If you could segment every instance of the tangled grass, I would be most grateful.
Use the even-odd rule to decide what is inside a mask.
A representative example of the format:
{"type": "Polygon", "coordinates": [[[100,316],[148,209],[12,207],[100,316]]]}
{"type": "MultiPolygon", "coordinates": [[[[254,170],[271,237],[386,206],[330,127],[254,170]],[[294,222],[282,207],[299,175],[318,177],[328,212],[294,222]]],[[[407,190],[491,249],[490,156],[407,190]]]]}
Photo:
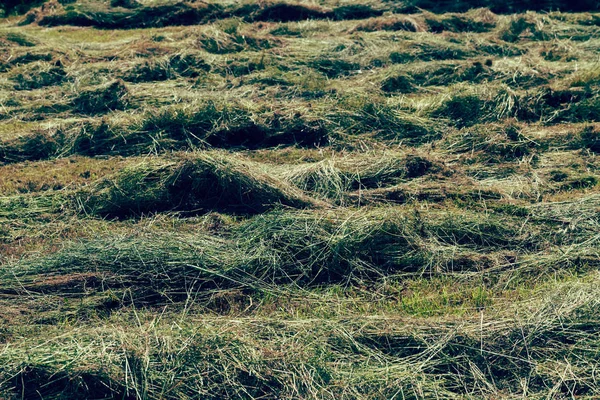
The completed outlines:
{"type": "Polygon", "coordinates": [[[597,1],[570,2],[426,1],[211,2],[50,0],[43,2],[2,2],[0,24],[0,398],[62,399],[329,399],[598,398],[598,311],[600,139],[597,1]]]}

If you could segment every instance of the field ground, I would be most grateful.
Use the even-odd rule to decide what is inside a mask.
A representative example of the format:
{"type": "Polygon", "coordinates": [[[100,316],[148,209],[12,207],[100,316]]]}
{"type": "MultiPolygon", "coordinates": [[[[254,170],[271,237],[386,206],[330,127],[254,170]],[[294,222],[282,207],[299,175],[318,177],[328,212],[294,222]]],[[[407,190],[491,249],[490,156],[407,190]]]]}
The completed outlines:
{"type": "Polygon", "coordinates": [[[447,2],[432,9],[429,1],[298,2],[171,2],[154,0],[51,1],[28,12],[20,1],[0,23],[0,398],[13,399],[284,399],[443,399],[600,398],[600,162],[600,16],[597,2],[535,2],[536,11],[525,11],[521,2],[447,2]]]}

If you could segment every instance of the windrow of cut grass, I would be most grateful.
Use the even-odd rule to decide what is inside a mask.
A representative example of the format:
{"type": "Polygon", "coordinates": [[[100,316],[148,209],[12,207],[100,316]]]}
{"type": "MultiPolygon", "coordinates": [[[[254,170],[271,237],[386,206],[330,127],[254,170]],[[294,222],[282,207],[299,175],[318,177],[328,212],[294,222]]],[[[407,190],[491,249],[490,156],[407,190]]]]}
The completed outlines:
{"type": "MultiPolygon", "coordinates": [[[[346,99],[338,101],[324,101],[317,110],[295,110],[291,108],[288,113],[275,113],[262,104],[259,109],[237,102],[207,100],[196,104],[169,106],[145,112],[133,117],[116,114],[94,120],[85,119],[74,123],[67,123],[55,129],[33,132],[0,142],[0,160],[6,163],[28,160],[37,160],[77,154],[90,156],[103,155],[133,155],[199,148],[254,149],[282,146],[321,147],[337,143],[340,137],[355,137],[371,135],[385,140],[404,141],[417,144],[425,143],[441,136],[441,132],[447,125],[441,122],[413,115],[408,112],[389,106],[382,102],[372,103],[364,99],[354,104],[346,104],[346,99]]],[[[93,90],[84,91],[71,101],[77,112],[91,117],[125,107],[130,96],[126,86],[121,82],[117,81],[93,90]]]]}
{"type": "Polygon", "coordinates": [[[252,164],[218,154],[181,155],[171,160],[149,160],[121,171],[116,176],[103,179],[88,188],[78,196],[77,202],[83,205],[83,211],[91,214],[110,217],[124,217],[162,211],[176,211],[181,210],[192,213],[206,212],[210,210],[216,210],[254,214],[263,212],[267,209],[278,205],[294,207],[319,207],[319,203],[296,189],[263,173],[252,164]]]}
{"type": "Polygon", "coordinates": [[[71,243],[55,254],[2,267],[3,293],[15,295],[41,291],[46,294],[61,293],[65,288],[58,277],[84,274],[92,280],[85,290],[126,294],[136,303],[154,304],[177,301],[194,290],[197,296],[219,290],[240,289],[258,293],[275,289],[278,285],[308,287],[343,283],[347,285],[405,276],[442,276],[446,274],[462,274],[467,279],[480,279],[484,275],[489,282],[503,281],[505,276],[543,276],[559,266],[572,270],[587,271],[599,263],[588,252],[597,250],[597,241],[590,226],[598,226],[594,215],[580,220],[578,229],[572,226],[570,235],[554,235],[552,228],[564,226],[564,221],[557,222],[542,214],[530,217],[533,222],[523,224],[519,217],[459,211],[450,214],[438,211],[422,213],[410,208],[377,207],[361,211],[303,211],[278,210],[224,226],[220,229],[192,234],[132,234],[110,238],[100,238],[71,243]],[[495,261],[484,256],[491,251],[505,252],[495,261]]]}
{"type": "Polygon", "coordinates": [[[473,8],[486,7],[497,13],[515,13],[528,10],[533,11],[554,11],[559,10],[569,12],[599,11],[600,5],[596,0],[586,0],[574,3],[566,1],[544,0],[533,3],[529,2],[513,1],[483,0],[472,0],[456,2],[448,0],[437,1],[427,0],[411,0],[403,7],[408,11],[415,8],[430,9],[440,13],[453,12],[463,12],[473,8]]]}
{"type": "MultiPolygon", "coordinates": [[[[91,156],[102,155],[133,155],[199,148],[256,149],[283,146],[315,147],[334,146],[338,148],[363,140],[374,140],[413,145],[422,145],[451,137],[453,126],[460,129],[480,124],[500,122],[509,125],[514,121],[539,122],[550,125],[565,123],[585,123],[596,122],[599,94],[592,86],[557,89],[544,87],[525,92],[516,91],[503,84],[455,85],[444,93],[429,96],[419,101],[395,100],[386,102],[383,98],[373,101],[365,97],[326,99],[320,100],[307,109],[301,104],[288,105],[284,112],[272,112],[265,103],[251,105],[233,101],[204,100],[193,104],[170,106],[139,112],[134,115],[117,111],[127,109],[135,101],[128,86],[121,80],[82,91],[69,102],[79,121],[67,122],[55,128],[38,129],[0,141],[0,160],[6,163],[45,159],[78,154],[91,156]]],[[[595,151],[595,129],[593,125],[580,135],[580,144],[576,145],[577,140],[572,140],[572,144],[595,151]]],[[[391,77],[383,85],[399,87],[403,78],[391,77]]],[[[526,147],[534,143],[525,143],[513,155],[520,157],[527,154],[526,147]]],[[[68,109],[67,103],[53,106],[58,111],[68,109]]]]}
{"type": "Polygon", "coordinates": [[[326,199],[330,199],[339,204],[349,201],[347,197],[349,192],[358,190],[362,191],[366,190],[392,186],[401,182],[431,174],[453,174],[450,170],[443,164],[415,154],[378,154],[379,159],[374,163],[368,153],[361,157],[343,158],[330,158],[314,163],[308,163],[296,166],[282,165],[279,173],[283,179],[290,182],[301,189],[310,193],[314,196],[326,199]]]}
{"type": "MultiPolygon", "coordinates": [[[[381,16],[386,11],[407,12],[428,9],[438,12],[462,12],[478,8],[488,8],[497,13],[512,13],[528,11],[597,11],[600,7],[596,0],[587,0],[574,4],[564,1],[544,1],[533,4],[518,2],[503,3],[490,1],[459,2],[461,3],[422,1],[418,0],[391,7],[387,4],[374,7],[368,4],[353,4],[331,7],[293,2],[269,2],[261,4],[245,4],[223,5],[216,3],[206,3],[201,5],[175,1],[153,6],[145,6],[136,2],[130,4],[115,2],[109,7],[100,3],[92,3],[75,6],[68,4],[62,5],[57,2],[50,2],[39,9],[29,12],[24,21],[26,23],[35,22],[47,26],[68,25],[91,26],[107,29],[127,29],[176,25],[193,25],[230,17],[238,17],[250,22],[286,22],[316,19],[349,20],[381,16]]],[[[431,30],[438,33],[446,30],[463,32],[468,31],[483,32],[494,26],[488,21],[480,21],[449,15],[445,18],[432,15],[426,20],[431,30]]],[[[27,6],[16,7],[6,4],[5,12],[11,12],[15,9],[25,10],[27,6]]],[[[37,5],[41,1],[29,2],[29,7],[37,5]]]]}
{"type": "Polygon", "coordinates": [[[487,85],[480,88],[458,87],[442,100],[438,107],[431,114],[436,117],[449,119],[459,128],[473,125],[477,123],[488,123],[513,118],[524,121],[559,122],[563,121],[574,122],[597,122],[596,111],[600,98],[594,89],[590,88],[582,90],[577,89],[559,90],[553,90],[549,88],[542,88],[520,95],[508,88],[504,87],[493,89],[487,85]]]}
{"type": "Polygon", "coordinates": [[[310,19],[331,19],[335,20],[360,19],[381,15],[384,11],[364,4],[354,4],[344,5],[332,8],[291,2],[269,2],[261,4],[246,4],[222,5],[218,3],[196,4],[175,1],[155,6],[144,6],[138,3],[127,7],[116,4],[112,8],[100,3],[92,3],[75,6],[67,4],[64,7],[58,4],[51,8],[47,4],[40,9],[32,10],[25,16],[24,23],[35,22],[44,26],[74,25],[79,26],[91,26],[104,29],[128,29],[185,25],[194,25],[231,17],[238,17],[250,22],[257,22],[261,21],[278,22],[300,21],[310,19]]]}
{"type": "Polygon", "coordinates": [[[389,316],[367,317],[340,312],[336,317],[308,319],[301,323],[257,317],[203,317],[190,314],[164,314],[158,320],[151,312],[127,310],[113,313],[108,325],[92,322],[86,330],[49,326],[42,330],[48,334],[45,340],[26,334],[0,352],[3,391],[35,395],[73,397],[99,394],[105,397],[137,398],[152,392],[163,398],[212,398],[254,396],[282,396],[290,398],[387,398],[401,392],[407,398],[474,396],[503,396],[515,392],[537,397],[556,396],[595,397],[600,389],[594,379],[580,377],[593,375],[594,363],[584,361],[595,354],[598,345],[597,290],[594,284],[565,283],[548,290],[538,290],[528,305],[535,304],[535,310],[517,311],[518,302],[491,311],[484,316],[429,324],[412,318],[389,316]],[[75,365],[69,363],[74,357],[82,361],[75,365]],[[26,355],[20,348],[31,348],[26,355]],[[521,379],[524,375],[529,377],[525,384],[521,379]]]}
{"type": "MultiPolygon", "coordinates": [[[[193,107],[172,106],[147,112],[136,118],[110,118],[69,123],[53,131],[39,131],[12,138],[0,144],[0,159],[5,163],[53,158],[77,154],[89,156],[104,155],[133,155],[209,147],[242,149],[297,145],[304,147],[314,147],[328,144],[335,128],[332,124],[327,125],[310,117],[306,119],[299,115],[273,120],[273,114],[266,114],[262,116],[264,122],[260,123],[254,120],[254,115],[249,109],[238,104],[219,103],[208,101],[193,107]]],[[[81,112],[92,116],[111,110],[123,108],[127,100],[127,88],[118,82],[97,89],[99,90],[82,92],[72,103],[81,112]]]]}

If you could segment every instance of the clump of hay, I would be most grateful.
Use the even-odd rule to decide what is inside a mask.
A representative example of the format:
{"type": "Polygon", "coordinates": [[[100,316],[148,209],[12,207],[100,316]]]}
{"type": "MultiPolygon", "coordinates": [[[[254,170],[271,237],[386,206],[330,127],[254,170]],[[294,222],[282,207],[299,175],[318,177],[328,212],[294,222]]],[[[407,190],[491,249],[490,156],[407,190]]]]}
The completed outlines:
{"type": "Polygon", "coordinates": [[[84,114],[98,114],[108,112],[114,110],[121,110],[125,108],[127,104],[127,100],[129,92],[125,83],[120,79],[109,84],[98,87],[94,89],[83,91],[73,100],[73,105],[76,110],[84,114]]]}
{"type": "Polygon", "coordinates": [[[303,208],[318,204],[302,193],[303,192],[261,172],[251,164],[219,153],[179,154],[173,159],[163,159],[145,162],[122,171],[115,176],[100,181],[80,195],[80,200],[86,212],[97,215],[120,218],[161,211],[179,211],[195,213],[216,209],[248,214],[259,213],[278,205],[303,208]]]}

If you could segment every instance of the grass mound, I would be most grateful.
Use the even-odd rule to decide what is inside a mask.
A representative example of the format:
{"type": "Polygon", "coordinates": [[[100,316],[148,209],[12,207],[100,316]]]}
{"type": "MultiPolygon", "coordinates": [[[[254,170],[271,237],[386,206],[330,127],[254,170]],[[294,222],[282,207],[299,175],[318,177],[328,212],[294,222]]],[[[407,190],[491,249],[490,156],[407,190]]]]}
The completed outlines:
{"type": "Polygon", "coordinates": [[[358,72],[361,68],[359,63],[348,61],[344,59],[328,55],[324,55],[318,57],[309,64],[311,66],[329,78],[339,78],[339,77],[351,75],[358,72]]]}
{"type": "Polygon", "coordinates": [[[9,70],[14,67],[17,67],[36,62],[40,61],[43,62],[49,62],[53,60],[53,53],[47,53],[27,52],[10,59],[0,63],[0,72],[5,72],[9,70]]]}
{"type": "Polygon", "coordinates": [[[367,158],[350,160],[338,159],[327,159],[320,162],[285,169],[281,174],[282,178],[288,181],[306,192],[310,192],[319,197],[329,199],[338,203],[345,203],[347,192],[355,190],[375,189],[397,184],[404,180],[421,177],[427,174],[440,172],[444,167],[421,156],[411,155],[383,154],[375,163],[367,158]]]}
{"type": "Polygon", "coordinates": [[[478,127],[468,128],[462,131],[455,136],[450,136],[444,140],[454,152],[469,152],[480,157],[488,163],[499,163],[517,159],[533,154],[545,147],[543,143],[539,143],[524,135],[516,125],[501,126],[490,126],[487,130],[482,130],[478,127]]]}
{"type": "MultiPolygon", "coordinates": [[[[68,251],[63,251],[46,258],[44,262],[37,265],[29,265],[18,274],[25,284],[24,288],[50,294],[67,290],[77,291],[77,277],[85,278],[81,284],[85,285],[92,291],[108,294],[112,291],[118,292],[127,287],[131,295],[131,299],[141,304],[157,303],[166,300],[169,295],[181,297],[185,295],[186,288],[199,282],[209,289],[214,289],[216,284],[233,286],[233,282],[218,277],[226,272],[232,263],[226,261],[226,251],[235,251],[235,247],[227,244],[225,240],[204,236],[198,236],[192,239],[168,235],[156,240],[148,240],[142,236],[136,236],[101,238],[80,243],[72,243],[68,251]],[[36,270],[46,278],[39,281],[32,280],[31,273],[36,270]]],[[[116,299],[117,307],[122,304],[116,299]]],[[[12,290],[21,291],[15,286],[12,290]]],[[[232,272],[231,280],[236,276],[232,272]]],[[[10,291],[8,285],[5,290],[10,291]]]]}
{"type": "Polygon", "coordinates": [[[314,5],[308,5],[292,3],[277,2],[275,3],[268,3],[263,5],[253,4],[249,4],[234,11],[234,15],[242,17],[248,21],[263,21],[284,22],[299,21],[309,19],[322,19],[330,16],[330,12],[324,8],[314,5]]]}
{"type": "MultiPolygon", "coordinates": [[[[357,281],[421,273],[433,274],[453,270],[459,273],[462,254],[468,249],[491,249],[499,246],[509,248],[520,246],[524,249],[533,249],[538,244],[521,233],[516,220],[494,216],[483,217],[467,213],[451,216],[434,213],[422,214],[382,207],[372,209],[360,215],[348,214],[335,216],[331,213],[317,215],[304,212],[290,213],[274,213],[256,217],[239,227],[240,242],[252,259],[248,264],[270,269],[264,276],[277,276],[280,267],[298,283],[305,285],[357,281]],[[433,266],[439,267],[436,271],[431,270],[433,266]],[[261,246],[255,246],[260,239],[261,246]]],[[[465,262],[465,274],[474,267],[465,262]]]]}
{"type": "MultiPolygon", "coordinates": [[[[501,323],[491,323],[483,330],[476,319],[460,317],[460,321],[440,322],[435,326],[406,317],[396,326],[391,318],[363,318],[355,316],[343,321],[320,318],[307,319],[300,324],[283,319],[248,320],[238,317],[204,318],[190,316],[184,319],[165,315],[159,322],[138,311],[117,313],[111,321],[118,330],[118,335],[105,327],[95,326],[85,330],[48,327],[50,339],[42,340],[23,338],[15,343],[33,350],[26,355],[11,348],[1,354],[3,376],[16,378],[6,380],[5,388],[10,394],[23,392],[22,382],[30,383],[31,387],[42,386],[36,378],[73,376],[95,388],[95,381],[107,384],[99,393],[122,398],[132,398],[150,384],[160,387],[164,398],[189,398],[200,393],[207,399],[242,397],[238,388],[248,386],[242,394],[257,397],[298,398],[310,393],[319,398],[333,399],[355,389],[358,398],[389,398],[401,388],[407,397],[464,397],[472,386],[481,397],[502,396],[520,385],[522,375],[530,376],[526,392],[533,397],[561,396],[596,397],[600,389],[593,378],[583,380],[571,374],[562,375],[564,369],[576,365],[578,373],[593,373],[595,364],[580,361],[582,356],[593,355],[597,344],[598,321],[595,317],[598,291],[591,285],[560,284],[559,288],[535,294],[536,311],[516,312],[515,301],[503,303],[504,313],[493,309],[493,317],[504,316],[501,323]],[[81,367],[58,373],[60,362],[74,356],[82,360],[81,367]],[[356,389],[356,381],[346,379],[350,373],[356,379],[370,379],[370,385],[356,389]],[[162,345],[149,347],[142,329],[152,338],[159,338],[162,345]],[[47,360],[47,351],[53,351],[53,360],[47,360]],[[191,378],[198,384],[193,386],[185,384],[191,378]],[[111,358],[106,353],[107,349],[116,351],[111,358]],[[173,361],[177,354],[183,358],[177,362],[173,361]],[[556,343],[552,348],[544,345],[549,342],[556,343]],[[123,321],[116,326],[116,317],[123,321]],[[300,379],[308,374],[312,379],[300,379]]],[[[57,378],[57,386],[46,385],[44,394],[57,396],[64,381],[57,378]]],[[[82,386],[82,397],[93,398],[82,386]]]]}
{"type": "Polygon", "coordinates": [[[76,154],[88,156],[111,155],[136,155],[177,150],[186,150],[211,147],[239,150],[269,148],[280,146],[306,148],[327,146],[334,135],[332,126],[313,118],[296,115],[277,118],[262,116],[258,118],[247,108],[235,103],[208,101],[192,106],[170,106],[159,109],[151,109],[137,118],[121,119],[122,115],[102,115],[108,112],[126,107],[128,98],[125,85],[118,82],[83,92],[73,102],[80,113],[102,118],[73,123],[48,131],[21,134],[18,138],[0,140],[0,161],[7,163],[29,160],[36,160],[76,154]],[[38,146],[42,142],[49,145],[38,146]]]}
{"type": "Polygon", "coordinates": [[[451,32],[457,33],[464,32],[474,32],[479,33],[488,32],[493,29],[496,25],[498,18],[493,12],[486,8],[480,8],[464,14],[447,14],[439,15],[428,12],[424,14],[426,24],[429,26],[429,30],[434,33],[451,32]]]}
{"type": "Polygon", "coordinates": [[[424,266],[424,259],[418,236],[414,232],[412,222],[401,214],[391,214],[376,210],[369,214],[370,218],[351,216],[347,219],[330,215],[317,216],[306,213],[278,213],[257,217],[240,227],[242,247],[247,247],[252,260],[252,265],[267,269],[264,276],[270,276],[281,269],[292,279],[304,285],[337,282],[349,282],[356,279],[385,275],[401,271],[415,271],[424,266]],[[255,246],[259,239],[262,246],[255,246]]]}
{"type": "Polygon", "coordinates": [[[334,19],[339,21],[344,20],[363,19],[380,16],[386,11],[383,9],[379,9],[367,4],[349,4],[336,7],[333,10],[334,19]]]}
{"type": "Polygon", "coordinates": [[[416,43],[408,49],[396,51],[392,51],[389,55],[389,60],[394,64],[407,64],[418,60],[421,61],[448,60],[461,60],[475,55],[463,46],[462,46],[449,42],[422,42],[420,43],[416,43]]]}
{"type": "Polygon", "coordinates": [[[0,34],[0,48],[9,45],[13,45],[15,44],[19,46],[26,47],[35,47],[38,43],[29,36],[28,35],[16,32],[8,32],[0,34]]]}
{"type": "Polygon", "coordinates": [[[60,148],[59,144],[54,137],[45,132],[36,132],[30,135],[20,136],[16,138],[0,143],[0,162],[7,163],[12,163],[30,160],[40,160],[47,159],[57,154],[60,148]]]}
{"type": "Polygon", "coordinates": [[[91,115],[104,113],[115,110],[121,110],[125,108],[127,104],[129,92],[125,84],[122,80],[118,80],[109,84],[98,87],[94,89],[83,91],[73,99],[73,105],[77,112],[91,115]]]}
{"type": "Polygon", "coordinates": [[[596,122],[600,121],[600,93],[598,93],[588,95],[591,96],[569,106],[561,112],[559,119],[566,121],[579,122],[596,122]]]}
{"type": "Polygon", "coordinates": [[[228,126],[231,121],[248,120],[248,112],[244,109],[236,107],[221,107],[221,105],[214,102],[208,102],[197,108],[179,108],[171,107],[149,113],[146,115],[141,124],[141,130],[145,132],[153,132],[173,139],[178,141],[193,140],[204,140],[208,134],[212,131],[219,122],[221,126],[228,126]]]}
{"type": "Polygon", "coordinates": [[[580,134],[581,143],[584,148],[588,148],[591,152],[600,153],[600,131],[598,128],[591,126],[587,126],[580,134]]]}
{"type": "Polygon", "coordinates": [[[381,17],[379,18],[374,18],[361,23],[355,27],[355,31],[371,32],[380,31],[401,31],[418,32],[423,30],[423,28],[416,19],[408,17],[381,17]]]}
{"type": "Polygon", "coordinates": [[[225,148],[261,148],[282,145],[297,145],[305,147],[313,147],[327,144],[329,140],[329,133],[323,123],[310,121],[298,116],[289,119],[283,118],[272,121],[266,120],[262,123],[256,120],[247,108],[237,104],[226,104],[209,101],[196,108],[167,108],[158,112],[149,114],[144,120],[141,127],[142,131],[162,134],[177,141],[203,142],[216,147],[225,148]]]}
{"type": "Polygon", "coordinates": [[[96,239],[70,245],[68,249],[47,257],[40,263],[20,263],[17,269],[6,269],[1,272],[6,292],[20,292],[25,289],[51,293],[65,290],[65,281],[53,277],[87,274],[87,285],[91,291],[120,291],[126,288],[137,303],[160,303],[170,298],[186,296],[189,287],[209,291],[217,287],[257,289],[265,285],[297,283],[305,286],[346,281],[375,274],[392,273],[399,268],[414,270],[423,266],[418,240],[409,221],[400,215],[377,213],[378,219],[371,221],[355,217],[346,220],[327,215],[322,218],[306,213],[273,212],[264,216],[258,216],[236,228],[228,240],[208,235],[147,237],[135,236],[96,239]],[[35,280],[33,275],[44,276],[44,280],[35,280]]]}
{"type": "Polygon", "coordinates": [[[381,82],[381,90],[387,93],[411,93],[415,91],[415,87],[412,79],[408,76],[404,74],[399,74],[394,76],[390,76],[381,82]]]}
{"type": "Polygon", "coordinates": [[[259,213],[278,205],[284,205],[294,207],[308,207],[316,204],[301,192],[260,172],[250,164],[219,154],[202,154],[182,155],[170,161],[144,162],[136,166],[125,170],[111,178],[104,179],[82,194],[81,199],[85,212],[101,216],[118,217],[126,217],[161,211],[183,211],[191,213],[205,212],[215,209],[248,214],[259,213]]]}
{"type": "Polygon", "coordinates": [[[465,127],[477,123],[482,118],[485,101],[478,96],[465,94],[453,97],[449,99],[438,109],[434,115],[437,117],[446,117],[459,127],[465,127]]]}
{"type": "Polygon", "coordinates": [[[189,78],[195,78],[211,70],[210,65],[206,63],[204,59],[197,55],[189,54],[178,54],[167,58],[153,59],[136,65],[122,76],[123,80],[136,83],[141,82],[163,81],[171,79],[175,79],[179,76],[189,78]]]}
{"type": "Polygon", "coordinates": [[[326,199],[330,199],[338,203],[343,203],[345,192],[350,189],[350,178],[331,160],[326,160],[312,164],[305,165],[285,171],[282,175],[283,178],[304,191],[310,192],[317,197],[326,199]]]}
{"type": "Polygon", "coordinates": [[[490,65],[487,65],[479,61],[475,61],[471,63],[445,63],[422,69],[418,69],[408,75],[412,81],[422,86],[443,86],[450,85],[461,82],[480,83],[486,81],[490,81],[499,78],[497,73],[492,70],[490,65]]]}
{"type": "Polygon", "coordinates": [[[339,123],[347,129],[348,133],[354,134],[356,132],[364,133],[368,132],[378,138],[398,142],[405,142],[416,146],[431,142],[441,137],[443,126],[439,121],[421,117],[405,110],[399,109],[379,101],[364,103],[360,102],[357,108],[351,111],[349,118],[342,114],[339,123]]]}
{"type": "Polygon", "coordinates": [[[249,4],[225,7],[214,3],[194,2],[181,2],[152,6],[144,6],[136,1],[123,1],[119,0],[111,2],[112,9],[105,7],[101,4],[86,4],[79,7],[66,6],[57,11],[40,9],[31,11],[22,23],[30,23],[35,21],[42,26],[58,26],[62,25],[89,26],[105,29],[134,29],[139,28],[202,24],[220,18],[230,16],[242,18],[249,22],[288,22],[315,19],[332,19],[336,20],[361,19],[383,15],[383,10],[378,10],[366,5],[345,5],[330,9],[316,5],[282,2],[269,2],[261,4],[249,4]]]}
{"type": "Polygon", "coordinates": [[[466,0],[462,1],[444,0],[411,0],[400,10],[409,11],[413,11],[418,8],[432,11],[437,13],[456,12],[465,12],[471,9],[485,7],[496,13],[513,13],[529,11],[554,11],[559,10],[565,12],[575,12],[596,11],[600,9],[600,3],[596,0],[582,0],[574,2],[565,0],[544,0],[532,2],[527,2],[516,0],[500,1],[502,0],[466,0]]]}
{"type": "Polygon", "coordinates": [[[329,19],[340,20],[363,19],[382,15],[384,11],[375,9],[368,5],[358,4],[352,4],[340,6],[333,9],[329,9],[316,5],[309,5],[298,3],[276,2],[268,2],[264,4],[248,4],[233,10],[232,15],[242,17],[247,21],[291,22],[312,19],[329,19]]]}
{"type": "Polygon", "coordinates": [[[110,4],[112,8],[113,7],[121,7],[131,9],[137,8],[143,5],[136,0],[111,0],[110,4]]]}
{"type": "MultiPolygon", "coordinates": [[[[275,211],[256,216],[229,229],[224,237],[201,233],[190,235],[165,235],[152,238],[144,235],[95,239],[72,244],[63,250],[33,263],[25,260],[0,271],[6,293],[20,293],[24,291],[61,292],[76,280],[66,281],[54,278],[86,274],[85,279],[90,290],[103,291],[128,289],[136,301],[159,302],[174,296],[185,296],[190,285],[203,290],[235,288],[252,290],[275,284],[297,284],[306,287],[356,282],[365,279],[376,279],[414,273],[443,273],[446,268],[460,273],[459,264],[466,251],[519,247],[523,250],[534,249],[539,245],[535,230],[524,236],[520,229],[522,224],[516,219],[462,213],[450,216],[434,212],[423,215],[381,206],[361,215],[351,212],[275,211]]],[[[98,201],[102,194],[87,199],[87,207],[102,206],[98,201]]],[[[147,184],[142,182],[139,197],[147,195],[147,184]]],[[[111,196],[112,210],[122,198],[111,196]]],[[[468,274],[472,266],[467,265],[464,272],[468,274]]],[[[124,187],[119,196],[124,196],[124,187]]]]}
{"type": "Polygon", "coordinates": [[[4,0],[0,5],[0,11],[4,12],[6,15],[17,14],[21,14],[26,12],[30,9],[34,7],[38,6],[46,0],[4,0]]]}
{"type": "Polygon", "coordinates": [[[122,8],[106,9],[101,6],[88,6],[91,8],[73,8],[65,7],[65,12],[46,15],[37,18],[39,25],[48,26],[72,25],[77,26],[91,26],[104,29],[132,29],[150,27],[158,27],[182,25],[194,25],[206,22],[217,17],[222,14],[222,7],[214,4],[177,2],[178,3],[148,7],[141,7],[132,9],[122,8]]]}
{"type": "Polygon", "coordinates": [[[463,14],[451,14],[437,15],[429,12],[425,12],[420,15],[396,15],[373,18],[359,24],[353,31],[375,32],[373,31],[395,31],[424,32],[428,31],[433,33],[452,32],[456,33],[469,32],[481,33],[490,31],[495,28],[498,19],[496,15],[487,9],[479,9],[463,14]]]}
{"type": "Polygon", "coordinates": [[[235,32],[229,33],[217,30],[205,32],[199,36],[197,41],[199,46],[208,52],[214,54],[225,54],[236,53],[244,51],[258,51],[275,47],[276,42],[271,39],[258,37],[251,34],[243,34],[235,32]]]}
{"type": "MultiPolygon", "coordinates": [[[[140,351],[141,340],[134,329],[124,326],[122,338],[110,335],[108,331],[99,327],[93,329],[95,336],[110,339],[109,349],[117,348],[121,338],[124,349],[117,358],[106,359],[92,336],[82,335],[69,332],[70,341],[92,343],[93,353],[78,353],[88,365],[101,360],[106,363],[108,371],[91,368],[73,369],[60,373],[54,370],[55,364],[44,365],[39,357],[24,363],[30,367],[18,374],[18,366],[11,363],[2,369],[6,375],[15,374],[19,380],[30,383],[30,387],[43,386],[41,393],[47,398],[57,398],[66,393],[71,398],[86,398],[90,399],[111,398],[129,400],[139,398],[146,385],[160,387],[161,397],[167,399],[186,399],[198,397],[209,400],[229,398],[292,398],[315,392],[319,386],[331,381],[330,373],[325,363],[319,360],[307,361],[314,349],[299,343],[297,349],[300,353],[285,361],[256,355],[269,349],[268,342],[258,343],[237,337],[234,333],[221,333],[217,335],[208,331],[200,331],[187,324],[179,335],[162,326],[152,333],[170,343],[145,354],[140,351]],[[62,378],[69,375],[81,383],[81,391],[73,393],[62,378]],[[38,376],[42,378],[52,376],[56,381],[52,386],[35,380],[38,376]],[[128,375],[116,373],[117,365],[127,365],[128,375]],[[185,362],[177,363],[171,361],[179,351],[185,362]],[[291,366],[296,372],[290,375],[281,371],[291,366]],[[301,378],[306,373],[311,374],[311,380],[305,383],[301,378]],[[151,369],[145,366],[146,359],[151,362],[151,369]],[[190,385],[185,377],[193,379],[195,383],[190,385]],[[96,385],[106,385],[94,392],[96,385]],[[37,373],[26,374],[30,368],[37,373]],[[85,390],[84,384],[89,382],[89,389],[85,390]],[[184,348],[183,352],[170,347],[184,348]],[[226,349],[222,347],[227,342],[226,349]]],[[[276,326],[269,324],[262,337],[274,339],[280,335],[276,326]]],[[[75,348],[58,347],[66,351],[58,356],[62,359],[73,352],[75,348]]],[[[11,380],[9,387],[22,385],[11,380]]],[[[23,393],[15,388],[13,393],[23,393]]]]}
{"type": "Polygon", "coordinates": [[[509,25],[502,32],[500,36],[501,39],[508,42],[516,42],[522,39],[527,38],[535,40],[547,40],[547,37],[544,31],[539,28],[540,24],[538,24],[536,20],[531,17],[526,15],[527,16],[518,16],[512,18],[509,25]]]}
{"type": "Polygon", "coordinates": [[[443,97],[441,102],[437,106],[431,113],[433,117],[446,119],[457,127],[461,128],[474,125],[478,123],[486,122],[501,121],[507,118],[513,117],[522,112],[523,106],[519,101],[518,96],[509,88],[501,85],[499,86],[488,86],[481,88],[467,88],[463,86],[459,86],[443,97]]]}
{"type": "Polygon", "coordinates": [[[61,65],[46,63],[40,62],[42,63],[36,63],[25,68],[11,78],[14,83],[14,90],[31,90],[43,88],[49,86],[61,85],[66,79],[67,75],[64,69],[61,65]]]}
{"type": "Polygon", "coordinates": [[[70,374],[63,371],[56,371],[40,366],[27,366],[22,369],[13,381],[15,389],[19,392],[26,398],[32,398],[38,396],[43,398],[60,397],[65,397],[76,399],[82,398],[95,399],[99,399],[115,397],[131,400],[136,398],[130,395],[126,395],[125,387],[115,383],[106,373],[99,371],[74,372],[70,374]]]}
{"type": "Polygon", "coordinates": [[[517,100],[517,116],[521,119],[527,121],[537,120],[545,122],[590,122],[597,121],[597,111],[600,110],[600,95],[597,90],[588,87],[580,88],[576,87],[555,89],[543,86],[523,95],[519,96],[517,100]]]}

